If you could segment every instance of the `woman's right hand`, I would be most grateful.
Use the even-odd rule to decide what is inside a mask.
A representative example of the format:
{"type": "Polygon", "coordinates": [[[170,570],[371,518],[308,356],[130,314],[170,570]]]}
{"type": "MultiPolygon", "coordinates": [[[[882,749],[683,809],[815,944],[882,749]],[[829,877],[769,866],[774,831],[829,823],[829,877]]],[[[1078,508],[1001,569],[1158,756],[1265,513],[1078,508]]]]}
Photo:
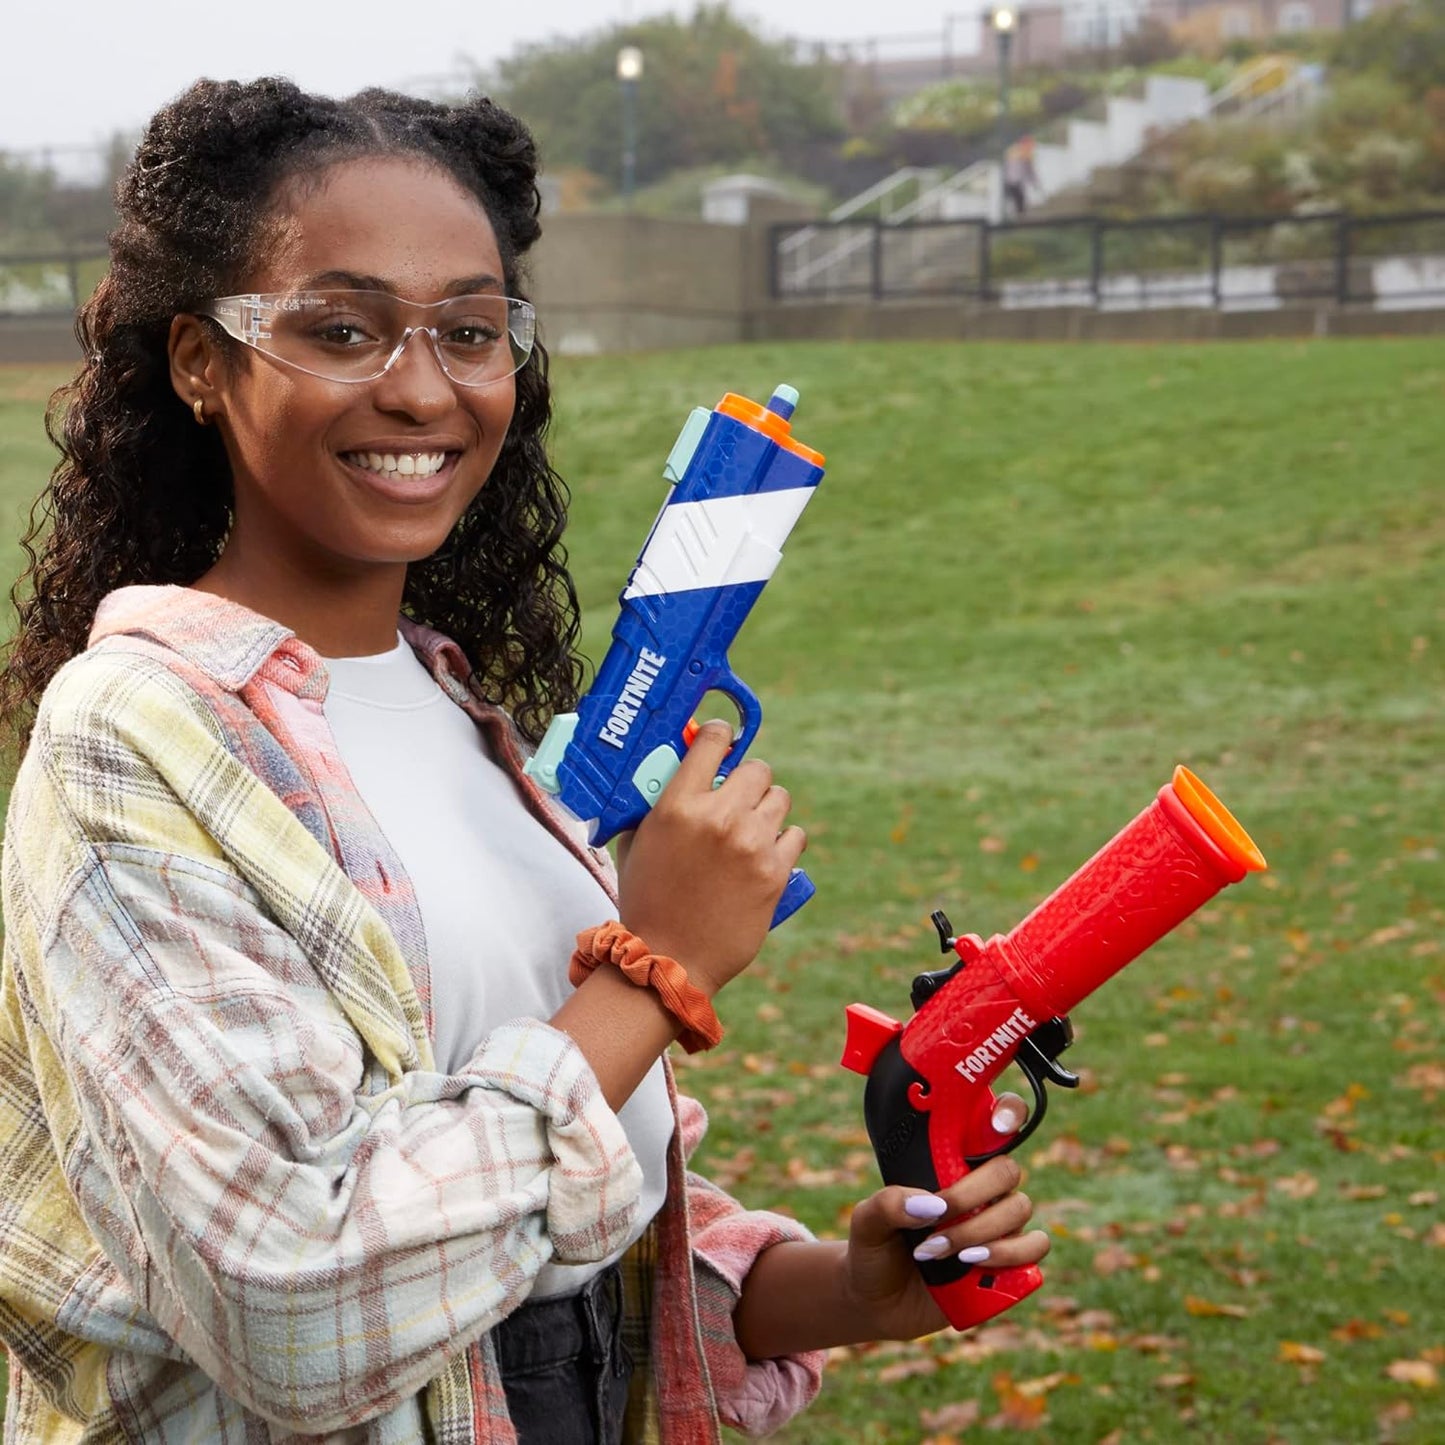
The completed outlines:
{"type": "Polygon", "coordinates": [[[702,726],[669,785],[619,856],[619,916],[625,927],[645,941],[651,952],[675,957],[695,985],[711,995],[751,964],[766,937],[776,905],[807,842],[801,827],[784,825],[791,801],[787,791],[773,783],[771,769],[758,759],[744,759],[716,789],[713,782],[734,741],[731,726],[715,720],[702,726]]]}

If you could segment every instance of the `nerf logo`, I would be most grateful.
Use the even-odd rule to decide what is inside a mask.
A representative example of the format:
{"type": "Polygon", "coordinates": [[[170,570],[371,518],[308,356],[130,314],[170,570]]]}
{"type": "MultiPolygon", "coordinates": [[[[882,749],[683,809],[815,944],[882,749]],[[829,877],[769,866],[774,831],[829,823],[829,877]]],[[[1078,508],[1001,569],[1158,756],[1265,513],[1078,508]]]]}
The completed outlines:
{"type": "Polygon", "coordinates": [[[982,1043],[953,1067],[969,1082],[976,1082],[985,1071],[1038,1025],[1022,1008],[1018,1006],[1009,1018],[982,1043]]]}
{"type": "Polygon", "coordinates": [[[666,657],[644,648],[639,652],[639,658],[611,711],[608,721],[598,735],[600,741],[620,750],[624,748],[624,741],[652,686],[666,662],[666,657]]]}

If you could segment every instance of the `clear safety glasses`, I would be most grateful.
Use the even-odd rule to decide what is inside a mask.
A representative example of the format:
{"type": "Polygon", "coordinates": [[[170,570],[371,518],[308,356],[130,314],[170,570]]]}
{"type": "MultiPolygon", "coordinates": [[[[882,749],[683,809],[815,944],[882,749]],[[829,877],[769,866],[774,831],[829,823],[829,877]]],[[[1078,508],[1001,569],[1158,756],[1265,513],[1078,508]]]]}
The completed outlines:
{"type": "Polygon", "coordinates": [[[396,361],[416,332],[426,335],[445,374],[457,384],[480,388],[505,379],[524,365],[534,346],[536,312],[527,301],[491,294],[464,295],[432,303],[411,303],[387,292],[352,289],[240,295],[218,298],[197,312],[214,320],[232,337],[289,366],[332,382],[364,383],[382,376],[396,361]]]}

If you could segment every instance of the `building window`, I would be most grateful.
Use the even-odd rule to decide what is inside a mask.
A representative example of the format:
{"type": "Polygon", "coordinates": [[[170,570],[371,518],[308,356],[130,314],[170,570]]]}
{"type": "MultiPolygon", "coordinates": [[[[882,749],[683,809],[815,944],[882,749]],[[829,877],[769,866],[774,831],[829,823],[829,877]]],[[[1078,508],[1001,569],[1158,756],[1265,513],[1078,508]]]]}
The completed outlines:
{"type": "Polygon", "coordinates": [[[1240,7],[1229,7],[1224,10],[1221,21],[1221,35],[1224,40],[1247,38],[1253,34],[1253,19],[1250,10],[1240,7]]]}
{"type": "Polygon", "coordinates": [[[1290,0],[1280,9],[1279,26],[1281,32],[1289,33],[1305,31],[1314,28],[1315,22],[1312,6],[1305,0],[1290,0]]]}

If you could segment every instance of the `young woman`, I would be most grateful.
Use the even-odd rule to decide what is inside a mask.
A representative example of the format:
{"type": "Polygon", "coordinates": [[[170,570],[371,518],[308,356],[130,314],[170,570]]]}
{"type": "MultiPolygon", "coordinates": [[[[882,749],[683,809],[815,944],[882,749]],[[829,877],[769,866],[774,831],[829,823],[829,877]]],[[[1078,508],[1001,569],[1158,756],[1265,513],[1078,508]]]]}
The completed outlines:
{"type": "Polygon", "coordinates": [[[713,1440],[720,1422],[763,1433],[809,1402],[830,1344],[920,1335],[943,1325],[899,1231],[950,1218],[923,1252],[1022,1265],[1046,1252],[1010,1160],[991,1162],[942,1196],[887,1188],[857,1206],[848,1242],[815,1242],[792,1220],[745,1210],[685,1167],[704,1126],[700,1108],[675,1094],[665,1050],[713,1037],[712,999],[753,960],[803,838],[765,764],[749,759],[713,790],[730,731],[708,725],[615,870],[519,773],[524,750],[578,691],[574,599],[559,542],[567,497],[543,450],[550,392],[518,266],[538,233],[534,147],[519,122],[482,99],[454,110],[375,91],[339,103],[265,81],[198,84],[155,117],[121,185],[111,271],[80,316],[86,362],[52,414],[62,455],[36,527],[3,701],[30,731],[4,838],[5,962],[0,1012],[0,1329],[12,1361],[6,1439],[250,1442],[304,1437],[391,1442],[713,1440]]]}

